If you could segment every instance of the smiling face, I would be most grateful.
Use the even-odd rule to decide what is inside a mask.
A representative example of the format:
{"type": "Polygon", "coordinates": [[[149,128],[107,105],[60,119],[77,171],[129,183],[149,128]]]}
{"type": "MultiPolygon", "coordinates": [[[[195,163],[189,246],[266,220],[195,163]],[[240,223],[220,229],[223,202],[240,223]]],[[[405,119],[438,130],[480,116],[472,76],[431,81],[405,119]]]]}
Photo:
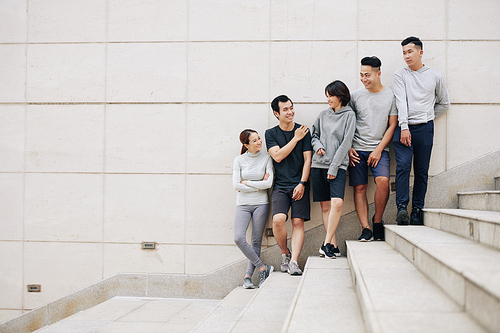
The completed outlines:
{"type": "Polygon", "coordinates": [[[381,71],[371,66],[366,65],[362,65],[360,71],[360,81],[362,82],[366,89],[370,91],[375,90],[381,85],[380,76],[381,78],[381,71]]]}
{"type": "Polygon", "coordinates": [[[336,111],[342,107],[340,98],[336,96],[332,96],[327,92],[326,91],[326,95],[329,106],[331,108],[335,111],[336,111]]]}
{"type": "Polygon", "coordinates": [[[248,138],[248,144],[245,144],[245,146],[250,153],[255,153],[259,152],[262,148],[262,140],[258,134],[259,133],[251,133],[248,138]]]}
{"type": "Polygon", "coordinates": [[[423,50],[419,47],[414,44],[415,43],[410,43],[403,46],[403,57],[406,63],[409,67],[409,68],[413,70],[417,70],[423,67],[422,60],[423,50]]]}
{"type": "Polygon", "coordinates": [[[284,125],[292,123],[294,118],[294,110],[292,102],[289,100],[286,102],[280,102],[278,103],[280,112],[279,113],[275,111],[274,112],[275,115],[278,119],[280,123],[284,125]]]}

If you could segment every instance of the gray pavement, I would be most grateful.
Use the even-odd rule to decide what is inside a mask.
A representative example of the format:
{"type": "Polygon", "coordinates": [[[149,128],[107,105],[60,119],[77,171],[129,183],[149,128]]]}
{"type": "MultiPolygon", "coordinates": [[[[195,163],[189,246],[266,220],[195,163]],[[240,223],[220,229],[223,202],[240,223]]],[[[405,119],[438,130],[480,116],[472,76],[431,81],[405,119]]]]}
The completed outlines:
{"type": "Polygon", "coordinates": [[[189,332],[219,304],[221,300],[172,299],[158,298],[115,297],[92,308],[75,314],[56,323],[35,331],[37,333],[91,333],[95,332],[104,333],[139,333],[143,332],[152,333],[168,332],[173,333],[189,332]]]}

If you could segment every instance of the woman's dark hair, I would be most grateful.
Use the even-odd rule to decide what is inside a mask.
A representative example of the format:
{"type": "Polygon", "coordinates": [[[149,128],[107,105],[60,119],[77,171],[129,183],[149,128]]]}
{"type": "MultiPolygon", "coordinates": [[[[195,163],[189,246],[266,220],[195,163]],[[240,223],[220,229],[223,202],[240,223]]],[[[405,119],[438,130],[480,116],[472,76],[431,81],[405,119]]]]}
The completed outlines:
{"type": "Polygon", "coordinates": [[[351,98],[350,93],[348,88],[342,81],[338,80],[336,80],[327,85],[325,89],[325,95],[327,94],[331,96],[336,96],[340,99],[342,107],[346,106],[349,102],[351,98]]]}
{"type": "Polygon", "coordinates": [[[249,144],[249,136],[253,133],[257,133],[257,131],[250,129],[244,129],[240,134],[239,139],[242,144],[241,154],[243,154],[247,151],[247,147],[246,149],[245,144],[249,144]]]}

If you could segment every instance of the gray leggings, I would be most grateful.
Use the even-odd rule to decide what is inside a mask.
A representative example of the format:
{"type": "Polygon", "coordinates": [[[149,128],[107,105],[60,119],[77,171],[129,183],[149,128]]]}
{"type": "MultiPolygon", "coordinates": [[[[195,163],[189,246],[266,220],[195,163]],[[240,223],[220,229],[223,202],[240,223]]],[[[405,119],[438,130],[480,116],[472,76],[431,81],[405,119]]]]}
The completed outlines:
{"type": "Polygon", "coordinates": [[[250,276],[253,274],[255,267],[260,268],[264,265],[260,259],[261,246],[263,234],[267,219],[269,210],[269,204],[264,204],[262,205],[237,205],[234,226],[234,240],[236,244],[243,253],[249,260],[246,274],[250,276]],[[246,240],[246,234],[250,221],[252,219],[252,226],[251,247],[246,240]]]}

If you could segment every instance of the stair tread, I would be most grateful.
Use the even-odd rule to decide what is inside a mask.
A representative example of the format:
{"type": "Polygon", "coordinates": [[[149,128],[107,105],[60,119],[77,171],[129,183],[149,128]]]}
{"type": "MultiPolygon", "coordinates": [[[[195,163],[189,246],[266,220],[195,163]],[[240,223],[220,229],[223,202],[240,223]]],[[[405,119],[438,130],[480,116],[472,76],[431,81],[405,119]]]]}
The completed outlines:
{"type": "Polygon", "coordinates": [[[383,332],[388,333],[399,332],[485,332],[464,311],[462,307],[456,303],[441,289],[420,272],[398,252],[385,242],[368,242],[346,241],[349,259],[356,280],[359,298],[362,303],[363,311],[371,332],[383,332]]]}
{"type": "Polygon", "coordinates": [[[220,302],[215,309],[202,320],[192,332],[228,332],[234,325],[239,315],[251,299],[255,296],[257,289],[245,289],[241,286],[237,287],[220,302]]]}
{"type": "Polygon", "coordinates": [[[287,273],[273,272],[264,283],[257,291],[255,295],[248,303],[236,320],[234,327],[229,332],[248,332],[249,330],[266,332],[271,331],[279,331],[282,327],[298,286],[301,280],[301,276],[291,276],[287,273]]]}
{"type": "Polygon", "coordinates": [[[483,194],[500,194],[500,190],[480,190],[476,191],[471,191],[457,192],[458,195],[466,195],[483,194]]]}
{"type": "Polygon", "coordinates": [[[347,332],[358,333],[365,332],[362,315],[352,281],[347,258],[328,259],[317,257],[309,257],[306,265],[301,283],[298,287],[294,302],[283,327],[283,332],[302,332],[306,331],[327,332],[333,329],[339,332],[347,332]]]}
{"type": "Polygon", "coordinates": [[[500,251],[491,248],[476,242],[439,230],[423,226],[406,226],[386,225],[385,227],[402,237],[429,255],[465,277],[483,289],[488,291],[500,300],[500,251]]]}
{"type": "Polygon", "coordinates": [[[438,212],[442,213],[471,219],[500,224],[500,212],[494,211],[471,210],[465,209],[427,209],[427,208],[423,210],[426,212],[438,212]]]}

